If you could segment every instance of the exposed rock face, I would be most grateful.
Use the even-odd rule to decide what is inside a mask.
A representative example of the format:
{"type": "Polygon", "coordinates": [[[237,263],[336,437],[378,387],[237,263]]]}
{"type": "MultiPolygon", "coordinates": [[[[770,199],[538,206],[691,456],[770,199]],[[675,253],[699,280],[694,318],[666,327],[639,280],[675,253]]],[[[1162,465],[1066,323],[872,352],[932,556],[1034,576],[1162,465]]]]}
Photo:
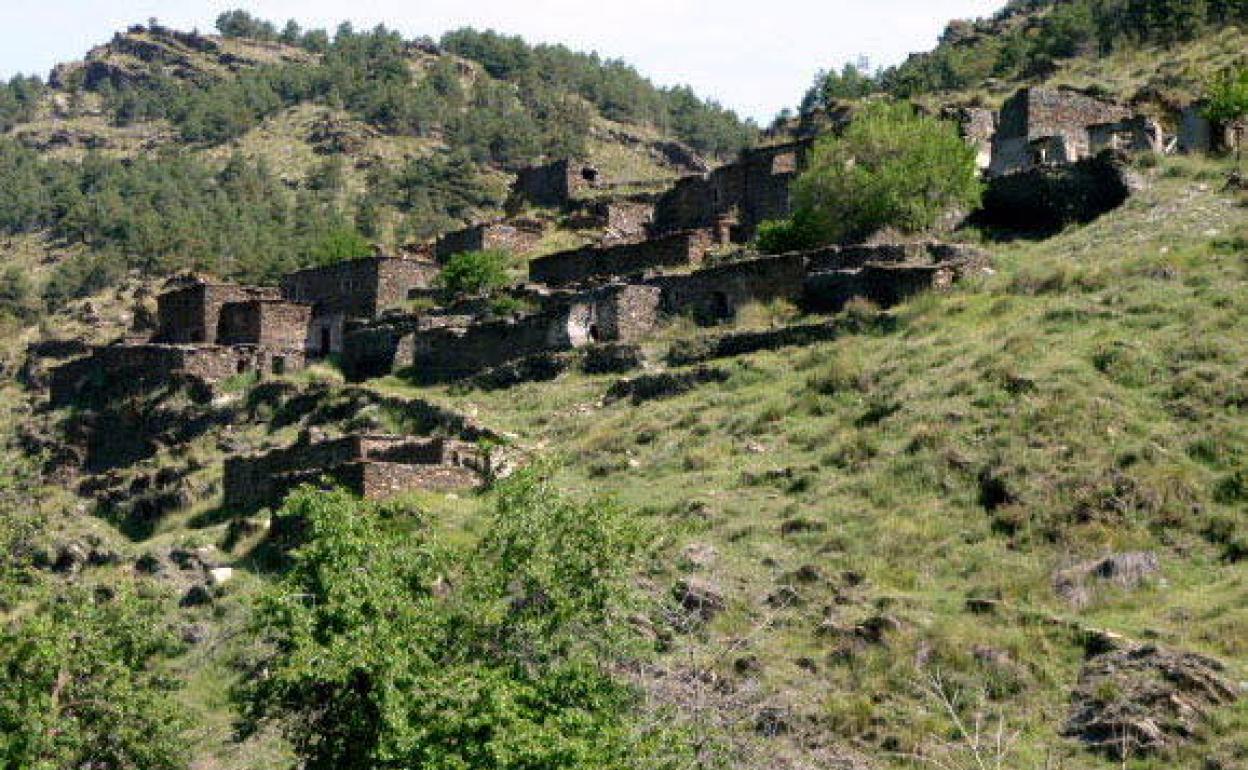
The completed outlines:
{"type": "Polygon", "coordinates": [[[1167,650],[1153,645],[1119,647],[1093,657],[1086,662],[1073,698],[1073,708],[1064,731],[1067,736],[1076,738],[1092,749],[1105,752],[1118,759],[1162,752],[1193,739],[1215,709],[1235,703],[1242,693],[1226,676],[1225,666],[1216,660],[1189,652],[1167,650]]]}
{"type": "Polygon", "coordinates": [[[1059,572],[1054,579],[1054,588],[1057,594],[1075,607],[1084,607],[1091,602],[1091,585],[1098,581],[1110,582],[1123,588],[1132,589],[1139,587],[1149,579],[1160,574],[1161,566],[1157,554],[1150,552],[1136,552],[1113,555],[1102,559],[1085,562],[1059,572]]]}

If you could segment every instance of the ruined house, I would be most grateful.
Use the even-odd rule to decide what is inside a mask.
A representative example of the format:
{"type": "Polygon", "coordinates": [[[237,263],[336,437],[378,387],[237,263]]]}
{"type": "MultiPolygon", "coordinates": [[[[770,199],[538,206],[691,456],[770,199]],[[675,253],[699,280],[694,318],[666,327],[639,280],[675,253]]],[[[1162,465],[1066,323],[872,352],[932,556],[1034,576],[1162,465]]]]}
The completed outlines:
{"type": "Polygon", "coordinates": [[[394,365],[401,369],[410,367],[411,376],[418,382],[432,383],[459,380],[517,359],[541,353],[568,351],[597,343],[638,341],[652,333],[659,320],[660,290],[652,286],[615,284],[584,292],[558,295],[551,298],[546,309],[529,315],[481,322],[458,328],[438,328],[412,332],[394,341],[394,365]]]}
{"type": "Polygon", "coordinates": [[[261,346],[276,350],[303,352],[305,347],[313,311],[310,305],[289,302],[278,299],[251,299],[245,301],[228,303],[221,308],[217,334],[218,342],[223,345],[246,345],[261,346]]]}
{"type": "Polygon", "coordinates": [[[303,350],[281,350],[255,345],[212,345],[120,344],[94,348],[90,354],[55,368],[50,375],[50,402],[55,409],[84,400],[111,399],[180,384],[209,388],[239,374],[279,375],[302,368],[304,361],[303,350]]]}
{"type": "Polygon", "coordinates": [[[222,307],[230,303],[262,299],[280,299],[277,290],[243,286],[222,282],[215,282],[202,276],[186,275],[171,280],[157,299],[158,329],[152,341],[157,343],[184,344],[216,343],[222,307]]]}
{"type": "Polygon", "coordinates": [[[314,442],[305,434],[293,445],[262,454],[228,458],[224,470],[224,508],[236,514],[280,505],[287,494],[299,485],[328,479],[366,499],[383,499],[414,489],[445,491],[479,486],[493,472],[488,461],[474,445],[440,438],[424,439],[384,435],[353,435],[314,442]]]}
{"type": "Polygon", "coordinates": [[[1125,152],[1149,152],[1164,153],[1166,149],[1166,136],[1160,122],[1140,114],[1123,120],[1089,126],[1090,155],[1106,150],[1125,152]]]}
{"type": "Polygon", "coordinates": [[[1129,121],[1134,117],[1130,109],[1096,99],[1074,91],[1043,88],[1024,88],[1006,102],[1001,111],[996,135],[993,140],[990,173],[997,176],[1024,171],[1043,166],[1069,164],[1090,156],[1094,150],[1090,128],[1097,126],[1106,126],[1129,121]]]}
{"type": "Polygon", "coordinates": [[[541,207],[561,208],[570,204],[581,194],[600,183],[600,174],[596,168],[566,159],[562,159],[543,166],[522,169],[512,188],[512,205],[528,204],[541,207]]]}
{"type": "Polygon", "coordinates": [[[667,275],[650,278],[646,282],[662,291],[661,308],[665,314],[690,316],[701,322],[713,323],[732,319],[747,304],[784,300],[796,302],[802,297],[806,271],[805,258],[800,253],[730,262],[681,275],[667,275]]]}
{"type": "Polygon", "coordinates": [[[814,141],[809,139],[793,143],[744,151],[737,162],[722,167],[706,175],[686,177],[660,198],[656,206],[652,230],[657,235],[687,230],[710,229],[716,232],[720,241],[749,242],[763,221],[787,218],[791,214],[790,186],[805,165],[814,141]]]}
{"type": "Polygon", "coordinates": [[[306,339],[306,349],[310,355],[323,356],[341,352],[346,320],[357,318],[373,318],[385,309],[401,306],[415,291],[430,288],[439,271],[436,264],[420,260],[384,257],[369,257],[299,271],[283,277],[281,284],[282,296],[289,301],[312,305],[312,315],[306,339]]]}

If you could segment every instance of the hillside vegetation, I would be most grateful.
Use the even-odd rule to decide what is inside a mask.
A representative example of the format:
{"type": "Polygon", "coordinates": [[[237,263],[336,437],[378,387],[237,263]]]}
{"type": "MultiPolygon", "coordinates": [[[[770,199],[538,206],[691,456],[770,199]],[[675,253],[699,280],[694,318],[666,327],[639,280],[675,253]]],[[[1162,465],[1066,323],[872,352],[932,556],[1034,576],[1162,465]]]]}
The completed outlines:
{"type": "MultiPolygon", "coordinates": [[[[1248,205],[1232,158],[1136,156],[1130,200],[1093,221],[1028,239],[964,228],[950,235],[989,251],[992,267],[945,291],[922,293],[885,310],[859,298],[829,319],[782,302],[750,305],[717,326],[673,316],[641,345],[648,388],[617,375],[568,371],[547,382],[418,385],[398,374],[348,386],[332,358],[295,373],[234,376],[209,395],[177,382],[128,398],[50,409],[47,365],[151,327],[152,297],[172,271],[191,269],[262,283],[292,268],[420,242],[443,229],[497,213],[518,165],[571,153],[623,179],[661,185],[681,171],[662,150],[678,140],[715,159],[751,140],[755,128],[682,89],[655,89],[626,65],[484,32],[456,31],[438,43],[341,28],[334,35],[227,13],[213,38],[150,27],[132,30],[44,82],[17,79],[0,98],[0,344],[0,768],[168,770],[712,770],[915,770],[1227,770],[1248,766],[1248,205]],[[518,454],[524,467],[471,493],[410,492],[381,503],[304,485],[278,507],[240,516],[222,501],[224,459],[340,434],[426,435],[436,409],[481,429],[478,451],[518,454]],[[718,339],[810,324],[820,339],[729,356],[718,339]]],[[[1142,62],[1171,44],[1175,67],[1231,61],[1238,30],[1206,30],[1239,7],[1210,1],[1185,33],[1132,16],[1148,3],[1022,2],[880,79],[854,83],[858,97],[908,81],[916,98],[984,98],[1031,74],[998,65],[1013,34],[1027,41],[1071,14],[1093,13],[1087,45],[1043,77],[1151,79],[1142,62]],[[1100,36],[1109,9],[1120,31],[1100,36]]],[[[806,208],[871,202],[862,233],[889,224],[926,235],[948,207],[975,206],[974,154],[946,123],[888,104],[816,150],[815,172],[796,183],[806,208]],[[904,182],[921,175],[932,196],[917,198],[904,182]]],[[[522,260],[488,250],[450,258],[440,289],[473,297],[514,279],[522,260]]],[[[589,237],[549,211],[523,212],[555,222],[538,253],[589,237]]],[[[844,222],[825,222],[818,243],[837,239],[844,222]]]]}
{"type": "Polygon", "coordinates": [[[47,85],[36,78],[17,77],[0,90],[0,232],[10,235],[46,239],[53,270],[39,285],[24,286],[9,278],[5,294],[34,292],[53,304],[115,284],[129,270],[167,274],[191,268],[251,281],[269,281],[291,268],[369,254],[372,242],[396,250],[501,212],[511,174],[525,165],[566,157],[589,160],[620,181],[660,180],[680,175],[664,151],[678,141],[714,160],[730,156],[750,142],[755,130],[726,109],[700,99],[686,88],[658,89],[625,63],[469,29],[448,34],[443,41],[409,41],[383,27],[361,33],[344,24],[332,34],[288,28],[280,36],[270,25],[238,11],[221,16],[219,38],[178,32],[155,25],[133,28],[90,53],[84,62],[57,67],[47,85]]]}

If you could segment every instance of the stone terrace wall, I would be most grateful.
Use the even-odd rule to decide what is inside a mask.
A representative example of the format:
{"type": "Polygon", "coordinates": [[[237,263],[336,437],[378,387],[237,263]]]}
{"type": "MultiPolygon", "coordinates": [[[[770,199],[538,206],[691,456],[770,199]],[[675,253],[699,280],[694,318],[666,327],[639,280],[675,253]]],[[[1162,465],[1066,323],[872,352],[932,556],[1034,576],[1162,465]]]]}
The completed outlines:
{"type": "Polygon", "coordinates": [[[596,279],[625,277],[664,267],[683,267],[699,264],[712,246],[710,234],[704,230],[678,233],[639,243],[631,243],[605,248],[585,248],[559,253],[530,262],[530,280],[552,286],[561,286],[596,279]]]}
{"type": "Polygon", "coordinates": [[[887,264],[910,263],[918,264],[935,263],[957,260],[983,260],[985,256],[982,251],[970,245],[933,242],[837,246],[806,253],[805,257],[808,271],[812,273],[861,268],[869,264],[887,264]]]}
{"type": "Polygon", "coordinates": [[[282,350],[304,350],[311,316],[311,306],[276,300],[250,300],[245,302],[229,303],[222,307],[218,328],[217,338],[223,345],[260,345],[282,350]]]}
{"type": "Polygon", "coordinates": [[[662,276],[650,279],[646,282],[662,290],[662,307],[664,312],[675,315],[689,314],[700,320],[710,321],[723,320],[733,317],[741,307],[751,302],[767,302],[775,300],[798,301],[802,296],[807,271],[804,257],[800,253],[735,262],[697,271],[688,275],[662,276]]]}

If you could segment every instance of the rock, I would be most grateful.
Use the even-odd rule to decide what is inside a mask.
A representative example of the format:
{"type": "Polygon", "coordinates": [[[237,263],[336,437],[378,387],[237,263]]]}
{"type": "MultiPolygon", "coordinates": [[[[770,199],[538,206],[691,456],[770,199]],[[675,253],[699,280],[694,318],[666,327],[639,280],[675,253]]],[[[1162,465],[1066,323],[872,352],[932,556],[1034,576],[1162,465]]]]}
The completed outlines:
{"type": "Polygon", "coordinates": [[[761,660],[756,655],[748,655],[737,659],[734,663],[734,671],[741,676],[755,675],[761,673],[763,669],[761,660]]]}
{"type": "Polygon", "coordinates": [[[673,596],[685,610],[695,613],[708,620],[726,609],[726,600],[722,589],[712,581],[695,577],[683,579],[676,584],[673,590],[673,596]]]}
{"type": "Polygon", "coordinates": [[[787,734],[791,729],[789,715],[785,710],[773,707],[767,707],[760,710],[756,718],[755,729],[758,734],[765,737],[775,737],[787,734]]]}
{"type": "Polygon", "coordinates": [[[1055,592],[1075,608],[1085,607],[1092,601],[1092,589],[1088,586],[1095,581],[1109,582],[1127,590],[1139,588],[1151,578],[1160,574],[1161,568],[1158,556],[1152,552],[1134,552],[1112,555],[1106,558],[1085,562],[1056,573],[1053,582],[1055,592]]]}
{"type": "Polygon", "coordinates": [[[855,627],[855,635],[870,644],[883,644],[889,635],[903,629],[900,621],[894,617],[886,614],[880,614],[867,619],[855,627]]]}
{"type": "Polygon", "coordinates": [[[201,643],[207,639],[209,634],[208,627],[202,624],[191,624],[183,628],[181,638],[184,643],[193,645],[201,643]]]}
{"type": "Polygon", "coordinates": [[[211,604],[214,598],[212,593],[206,585],[200,584],[196,584],[189,589],[179,602],[179,606],[185,608],[199,607],[211,604]]]}
{"type": "Polygon", "coordinates": [[[682,551],[681,558],[682,565],[694,569],[704,569],[710,567],[718,557],[718,552],[713,546],[703,543],[695,543],[689,545],[682,551]]]}
{"type": "Polygon", "coordinates": [[[782,585],[767,596],[766,603],[774,609],[782,609],[803,606],[805,602],[801,594],[795,587],[788,585],[782,585]]]}
{"type": "Polygon", "coordinates": [[[1125,644],[1091,657],[1085,664],[1072,698],[1072,710],[1063,733],[1081,741],[1090,749],[1103,752],[1116,759],[1154,754],[1187,743],[1208,720],[1215,709],[1235,703],[1241,694],[1226,677],[1224,665],[1217,660],[1189,652],[1164,649],[1158,646],[1125,644]]]}
{"type": "Polygon", "coordinates": [[[793,572],[788,576],[788,580],[793,583],[809,585],[823,583],[827,582],[827,575],[818,567],[814,565],[804,565],[797,570],[793,572]]]}
{"type": "Polygon", "coordinates": [[[58,549],[56,557],[52,565],[53,570],[59,573],[72,574],[80,572],[89,562],[89,553],[85,547],[78,543],[62,544],[58,549]]]}
{"type": "Polygon", "coordinates": [[[234,572],[233,568],[227,567],[217,567],[208,570],[209,584],[215,586],[220,586],[230,581],[234,578],[234,572]]]}

